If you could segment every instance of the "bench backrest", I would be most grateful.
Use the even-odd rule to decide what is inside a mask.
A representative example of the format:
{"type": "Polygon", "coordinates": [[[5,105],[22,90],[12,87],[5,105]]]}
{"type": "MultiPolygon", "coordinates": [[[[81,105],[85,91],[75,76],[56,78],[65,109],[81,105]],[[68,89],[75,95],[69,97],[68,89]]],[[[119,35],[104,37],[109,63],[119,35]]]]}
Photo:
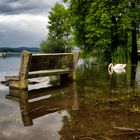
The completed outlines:
{"type": "Polygon", "coordinates": [[[32,57],[29,69],[29,71],[47,70],[52,69],[63,69],[68,68],[72,69],[73,67],[73,54],[71,53],[61,53],[53,54],[55,53],[52,53],[48,54],[33,54],[32,57]]]}
{"type": "Polygon", "coordinates": [[[28,73],[34,71],[50,70],[53,69],[69,69],[74,70],[78,59],[78,53],[57,53],[41,54],[32,54],[31,52],[23,51],[21,57],[21,61],[19,73],[19,77],[22,79],[27,79],[28,77],[28,73]]]}

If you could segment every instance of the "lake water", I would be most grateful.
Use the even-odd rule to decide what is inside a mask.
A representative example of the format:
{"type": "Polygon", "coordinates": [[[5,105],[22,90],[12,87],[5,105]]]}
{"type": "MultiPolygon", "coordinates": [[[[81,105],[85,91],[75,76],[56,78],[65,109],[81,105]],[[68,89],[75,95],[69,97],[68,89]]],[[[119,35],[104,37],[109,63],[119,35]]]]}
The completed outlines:
{"type": "MultiPolygon", "coordinates": [[[[16,90],[10,91],[15,94],[15,97],[19,97],[19,101],[16,101],[5,98],[9,93],[9,88],[1,84],[0,89],[0,140],[16,140],[14,139],[23,140],[39,140],[87,140],[136,140],[140,139],[140,62],[135,70],[135,66],[127,65],[126,72],[120,74],[112,73],[112,75],[109,74],[107,66],[101,65],[95,65],[95,63],[89,63],[80,59],[79,62],[79,66],[77,72],[77,81],[75,82],[59,86],[37,89],[39,84],[29,85],[34,87],[27,91],[20,91],[16,90]]],[[[8,74],[17,73],[19,65],[19,57],[8,57],[6,58],[0,58],[0,80],[4,80],[4,76],[8,74]]],[[[48,85],[48,81],[44,82],[41,78],[41,85],[48,85]]]]}
{"type": "Polygon", "coordinates": [[[4,76],[8,74],[18,73],[18,72],[20,61],[19,57],[18,56],[16,57],[6,57],[4,58],[0,57],[0,80],[4,80],[4,76]]]}

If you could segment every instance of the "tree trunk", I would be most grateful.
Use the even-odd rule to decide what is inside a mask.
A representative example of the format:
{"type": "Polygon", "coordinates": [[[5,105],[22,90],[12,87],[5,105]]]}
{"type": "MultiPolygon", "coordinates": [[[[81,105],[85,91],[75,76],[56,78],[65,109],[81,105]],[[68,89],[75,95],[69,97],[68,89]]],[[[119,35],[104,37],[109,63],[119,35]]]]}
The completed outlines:
{"type": "MultiPolygon", "coordinates": [[[[132,64],[136,64],[136,66],[138,62],[138,58],[137,47],[137,36],[136,27],[136,23],[133,19],[131,23],[132,23],[132,45],[131,58],[131,62],[132,64]]],[[[136,3],[132,2],[132,8],[135,8],[135,4],[136,3]]]]}

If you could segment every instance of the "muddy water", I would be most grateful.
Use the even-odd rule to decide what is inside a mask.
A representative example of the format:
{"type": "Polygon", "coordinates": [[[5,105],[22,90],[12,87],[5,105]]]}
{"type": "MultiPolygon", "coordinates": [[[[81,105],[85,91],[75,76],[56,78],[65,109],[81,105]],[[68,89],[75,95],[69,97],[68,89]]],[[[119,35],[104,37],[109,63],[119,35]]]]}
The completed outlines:
{"type": "MultiPolygon", "coordinates": [[[[136,140],[140,139],[140,63],[136,68],[130,65],[126,66],[126,72],[119,74],[113,72],[110,76],[108,72],[107,66],[101,65],[95,65],[93,64],[89,65],[85,62],[81,62],[78,68],[77,75],[77,81],[63,85],[57,85],[53,87],[43,88],[39,89],[40,84],[48,86],[48,81],[42,80],[42,82],[34,85],[30,85],[29,91],[9,90],[7,86],[0,85],[0,139],[5,140],[13,140],[17,139],[22,140],[35,140],[39,139],[44,140],[44,139],[49,140],[136,140]],[[15,100],[7,99],[11,98],[15,100]]],[[[11,72],[15,72],[13,69],[11,72]]],[[[15,70],[17,69],[15,66],[15,70]]],[[[2,73],[2,67],[1,70],[2,73]]]]}

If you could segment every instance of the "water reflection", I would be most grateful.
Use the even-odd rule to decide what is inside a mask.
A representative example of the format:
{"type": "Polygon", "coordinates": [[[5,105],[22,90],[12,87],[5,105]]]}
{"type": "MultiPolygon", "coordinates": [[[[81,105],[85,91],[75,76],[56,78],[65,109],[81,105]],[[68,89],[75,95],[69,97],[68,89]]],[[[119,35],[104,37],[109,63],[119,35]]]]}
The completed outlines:
{"type": "MultiPolygon", "coordinates": [[[[28,91],[24,91],[10,90],[9,95],[7,95],[7,98],[13,98],[19,100],[21,113],[22,118],[24,126],[31,126],[36,125],[35,122],[37,118],[41,119],[44,115],[44,120],[47,119],[47,116],[52,113],[59,113],[65,111],[65,113],[62,117],[62,124],[60,128],[57,132],[59,135],[61,140],[88,140],[92,139],[99,140],[123,140],[135,140],[140,138],[140,101],[140,89],[138,85],[140,78],[137,71],[136,67],[126,67],[126,73],[119,75],[114,73],[110,76],[108,73],[108,69],[107,66],[99,65],[90,65],[90,67],[86,67],[86,69],[81,65],[78,70],[77,75],[77,81],[73,83],[69,83],[68,85],[63,85],[41,89],[32,90],[28,91]]],[[[50,127],[51,123],[47,126],[50,127]]]]}
{"type": "Polygon", "coordinates": [[[135,65],[131,67],[131,82],[130,83],[131,87],[135,87],[136,76],[137,66],[137,65],[135,65]]]}
{"type": "Polygon", "coordinates": [[[26,90],[22,90],[10,89],[10,92],[7,96],[7,98],[13,99],[19,101],[22,119],[24,126],[28,126],[33,125],[33,120],[35,119],[51,113],[58,112],[64,110],[77,110],[78,108],[78,98],[76,90],[76,84],[74,83],[70,83],[68,84],[62,85],[45,88],[32,90],[30,91],[26,90]]]}

